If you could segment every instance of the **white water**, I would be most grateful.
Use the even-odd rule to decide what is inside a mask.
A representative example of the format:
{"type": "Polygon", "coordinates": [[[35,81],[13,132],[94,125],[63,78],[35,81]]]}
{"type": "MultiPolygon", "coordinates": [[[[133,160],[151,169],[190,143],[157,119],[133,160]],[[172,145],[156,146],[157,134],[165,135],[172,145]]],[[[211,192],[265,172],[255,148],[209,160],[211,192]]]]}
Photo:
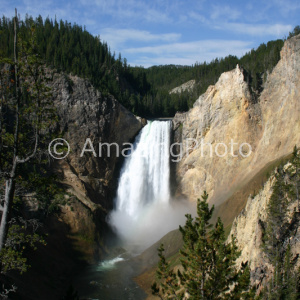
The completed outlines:
{"type": "Polygon", "coordinates": [[[117,193],[116,204],[116,208],[110,216],[110,222],[122,238],[123,237],[127,242],[136,243],[140,243],[147,238],[147,245],[154,241],[165,233],[172,229],[168,226],[167,217],[170,199],[170,145],[171,121],[154,121],[148,123],[141,131],[136,139],[134,149],[130,156],[126,158],[125,163],[121,171],[117,193]],[[167,224],[161,224],[157,227],[159,219],[165,218],[161,221],[167,224]]]}
{"type": "Polygon", "coordinates": [[[169,185],[170,164],[169,163],[170,131],[171,122],[164,122],[154,121],[147,124],[142,130],[140,134],[137,138],[136,148],[126,162],[121,174],[117,194],[117,205],[116,209],[123,212],[134,219],[138,218],[138,214],[142,208],[155,203],[168,203],[170,198],[169,185]]]}
{"type": "Polygon", "coordinates": [[[106,260],[101,262],[98,267],[97,270],[100,271],[105,271],[110,270],[116,268],[116,264],[121,261],[125,261],[123,260],[125,259],[119,256],[110,260],[106,260]]]}

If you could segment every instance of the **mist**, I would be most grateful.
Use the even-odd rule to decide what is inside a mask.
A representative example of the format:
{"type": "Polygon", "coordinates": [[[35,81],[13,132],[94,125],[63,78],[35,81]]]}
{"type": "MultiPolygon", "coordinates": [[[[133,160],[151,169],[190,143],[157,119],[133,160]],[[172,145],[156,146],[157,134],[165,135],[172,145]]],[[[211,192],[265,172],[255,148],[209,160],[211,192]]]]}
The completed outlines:
{"type": "Polygon", "coordinates": [[[192,205],[185,201],[172,200],[170,194],[170,144],[172,123],[169,121],[149,121],[147,125],[141,130],[135,141],[134,148],[130,156],[126,158],[125,162],[121,171],[115,202],[115,208],[111,213],[107,221],[123,242],[123,246],[128,250],[136,252],[144,250],[170,231],[185,223],[185,214],[192,212],[192,205]]]}
{"type": "Polygon", "coordinates": [[[139,253],[156,242],[171,230],[178,229],[179,225],[184,225],[186,219],[184,215],[188,213],[194,215],[196,211],[196,203],[192,203],[185,200],[170,200],[169,203],[163,203],[155,202],[140,208],[136,213],[135,218],[121,211],[114,211],[109,215],[108,222],[122,241],[122,244],[125,249],[131,252],[139,253]]]}

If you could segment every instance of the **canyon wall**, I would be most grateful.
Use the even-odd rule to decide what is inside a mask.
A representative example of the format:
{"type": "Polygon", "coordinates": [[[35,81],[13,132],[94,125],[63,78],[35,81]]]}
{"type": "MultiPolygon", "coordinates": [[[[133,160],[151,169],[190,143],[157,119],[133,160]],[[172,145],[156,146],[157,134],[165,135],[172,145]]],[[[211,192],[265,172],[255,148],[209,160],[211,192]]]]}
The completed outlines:
{"type": "Polygon", "coordinates": [[[51,169],[57,174],[60,182],[63,186],[68,204],[61,207],[60,220],[69,226],[70,232],[80,242],[89,241],[85,247],[81,246],[82,251],[87,253],[91,259],[93,255],[101,256],[105,247],[104,236],[109,234],[110,230],[106,223],[106,215],[113,207],[113,200],[120,168],[123,160],[121,153],[125,143],[132,142],[136,135],[143,126],[145,121],[135,116],[127,110],[111,95],[103,95],[92,86],[89,81],[75,76],[55,73],[51,85],[54,103],[58,116],[58,122],[53,138],[62,137],[69,143],[71,153],[64,159],[60,160],[52,159],[51,169]],[[110,148],[103,143],[111,144],[110,148]],[[86,151],[81,155],[85,146],[86,151]],[[86,144],[87,138],[90,142],[86,144]]]}
{"type": "MultiPolygon", "coordinates": [[[[268,256],[263,249],[263,243],[264,231],[266,230],[268,219],[268,205],[273,191],[273,187],[276,179],[273,174],[255,197],[249,197],[246,206],[234,220],[228,239],[229,241],[233,235],[236,239],[236,243],[241,252],[240,256],[237,260],[236,265],[240,266],[242,262],[249,262],[251,278],[251,283],[260,289],[274,276],[274,267],[270,262],[268,256]]],[[[281,252],[285,253],[289,244],[292,264],[292,269],[297,270],[300,266],[299,252],[300,246],[300,221],[297,201],[289,201],[288,209],[284,217],[287,222],[288,226],[284,233],[275,232],[280,242],[280,248],[281,252]]],[[[290,165],[286,164],[284,170],[290,165]]]]}
{"type": "Polygon", "coordinates": [[[300,84],[300,36],[298,35],[286,41],[281,51],[281,59],[265,82],[262,93],[258,95],[250,90],[246,71],[242,67],[237,65],[236,69],[222,74],[216,84],[208,88],[206,92],[198,98],[191,110],[185,113],[177,113],[173,120],[173,127],[175,131],[175,141],[182,143],[182,159],[177,165],[177,179],[178,185],[177,196],[184,196],[194,202],[206,189],[210,196],[210,203],[221,204],[235,192],[245,185],[265,166],[291,153],[295,144],[300,145],[300,96],[299,92],[300,84]]]}
{"type": "Polygon", "coordinates": [[[116,100],[110,95],[105,96],[100,92],[93,88],[89,81],[80,78],[76,76],[69,76],[57,74],[54,77],[52,89],[55,105],[59,119],[59,124],[57,130],[69,144],[71,149],[70,153],[66,159],[55,161],[57,169],[63,173],[64,182],[80,200],[93,210],[94,204],[99,205],[105,210],[112,208],[111,198],[114,185],[115,174],[117,165],[122,159],[121,151],[124,144],[132,141],[137,133],[143,126],[141,119],[136,117],[126,109],[116,100]],[[86,145],[86,150],[92,149],[96,152],[86,151],[82,156],[81,154],[87,139],[91,139],[86,145]],[[112,144],[109,151],[107,145],[98,146],[105,143],[112,144]]]}
{"type": "MultiPolygon", "coordinates": [[[[50,160],[49,172],[53,172],[57,175],[58,183],[62,190],[61,194],[62,198],[58,204],[59,209],[43,218],[43,233],[47,234],[46,238],[47,246],[38,247],[37,251],[29,251],[28,260],[32,267],[24,275],[12,274],[13,280],[18,287],[18,299],[61,299],[71,284],[75,275],[88,263],[93,263],[104,257],[108,250],[108,236],[112,236],[111,231],[106,222],[107,213],[113,206],[113,198],[119,170],[122,163],[122,156],[118,157],[116,145],[123,149],[123,144],[132,141],[143,126],[143,121],[128,111],[111,96],[102,94],[98,91],[86,80],[78,77],[53,72],[53,81],[49,82],[52,92],[52,96],[58,119],[56,128],[51,128],[52,139],[63,138],[70,144],[70,153],[65,159],[55,160],[49,156],[50,160]],[[92,152],[86,152],[81,158],[80,155],[87,138],[91,140],[96,154],[96,158],[92,152]],[[106,146],[103,150],[102,156],[99,155],[99,143],[116,143],[112,148],[109,156],[106,146]],[[33,280],[36,284],[32,285],[33,280]]],[[[28,207],[26,211],[28,219],[36,217],[38,204],[32,205],[37,202],[32,197],[28,197],[28,207]]],[[[86,149],[92,149],[89,145],[86,149]]]]}

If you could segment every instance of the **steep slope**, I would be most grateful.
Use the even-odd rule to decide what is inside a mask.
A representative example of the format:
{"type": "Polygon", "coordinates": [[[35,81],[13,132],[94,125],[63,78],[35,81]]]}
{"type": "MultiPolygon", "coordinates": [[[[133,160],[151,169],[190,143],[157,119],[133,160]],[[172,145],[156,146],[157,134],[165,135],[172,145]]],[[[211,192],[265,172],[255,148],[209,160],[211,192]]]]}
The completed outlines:
{"type": "MultiPolygon", "coordinates": [[[[247,184],[249,180],[270,162],[275,161],[291,153],[295,144],[300,144],[300,97],[299,93],[300,83],[300,35],[286,41],[281,51],[281,59],[267,79],[262,94],[258,97],[249,90],[247,73],[238,66],[234,70],[222,74],[215,86],[210,86],[205,94],[201,95],[189,112],[185,113],[177,113],[173,120],[173,124],[175,131],[175,141],[182,143],[182,154],[183,158],[177,165],[178,193],[193,201],[201,195],[205,188],[210,195],[210,202],[216,204],[222,203],[238,190],[247,184]],[[225,146],[219,143],[224,143],[227,147],[227,154],[225,155],[225,146]],[[212,149],[212,155],[210,155],[210,146],[205,144],[210,144],[212,149]],[[248,143],[251,147],[251,155],[249,149],[248,143]]],[[[231,214],[232,221],[235,215],[231,214]]],[[[232,213],[229,208],[228,214],[232,213]]],[[[180,152],[179,146],[176,150],[180,152]]]]}
{"type": "Polygon", "coordinates": [[[92,209],[93,205],[88,203],[91,201],[96,204],[100,204],[105,210],[112,208],[111,198],[114,185],[116,167],[122,156],[121,153],[124,143],[131,141],[143,126],[141,120],[127,110],[115,99],[111,96],[104,96],[91,85],[89,81],[80,78],[76,76],[69,76],[55,75],[53,83],[53,96],[59,119],[58,131],[62,134],[64,138],[70,145],[71,152],[66,159],[55,161],[58,169],[63,173],[65,183],[70,186],[77,197],[92,209]],[[88,138],[92,144],[88,143],[86,149],[94,149],[96,156],[90,151],[86,151],[82,156],[81,153],[88,138]],[[105,143],[111,144],[110,149],[105,143]]]}
{"type": "Polygon", "coordinates": [[[210,86],[205,94],[201,95],[189,112],[182,114],[176,114],[173,122],[182,143],[182,152],[183,158],[178,166],[178,176],[180,180],[181,192],[192,200],[196,200],[205,188],[211,195],[216,195],[219,191],[232,186],[237,173],[242,171],[251,162],[251,156],[245,158],[238,153],[239,148],[235,144],[232,153],[237,157],[232,157],[230,144],[231,140],[239,145],[245,142],[250,143],[254,151],[261,133],[260,114],[261,114],[259,105],[254,101],[247,84],[244,80],[244,71],[237,65],[236,69],[222,74],[215,86],[210,86]],[[223,155],[225,150],[224,146],[216,146],[220,143],[224,143],[229,148],[229,153],[224,157],[218,157],[215,152],[216,149],[219,154],[223,155]]]}
{"type": "Polygon", "coordinates": [[[191,80],[189,81],[184,83],[179,86],[172,89],[169,93],[170,94],[179,94],[185,91],[192,91],[195,85],[195,80],[191,80]]]}
{"type": "MultiPolygon", "coordinates": [[[[65,202],[59,205],[60,211],[47,217],[43,222],[43,232],[48,235],[46,239],[47,246],[41,247],[36,251],[28,253],[28,261],[32,266],[23,276],[16,273],[11,274],[12,280],[19,287],[14,299],[42,299],[49,300],[62,298],[72,281],[72,276],[77,272],[88,262],[92,262],[102,257],[107,249],[106,237],[110,232],[105,220],[107,212],[113,205],[113,193],[121,160],[116,151],[116,147],[112,145],[110,157],[103,149],[103,156],[99,158],[99,143],[118,143],[121,152],[124,143],[132,140],[143,125],[141,121],[128,111],[111,96],[104,96],[94,88],[87,80],[74,76],[70,76],[55,73],[51,84],[54,104],[58,115],[58,124],[53,138],[62,136],[70,145],[70,155],[62,160],[51,159],[50,169],[59,175],[58,179],[62,184],[65,202]],[[89,152],[80,157],[85,142],[87,138],[91,140],[98,157],[89,152]],[[36,284],[32,285],[33,279],[36,284]]],[[[28,213],[30,218],[36,218],[36,207],[31,206],[28,213]]]]}
{"type": "MultiPolygon", "coordinates": [[[[228,239],[230,240],[233,235],[236,239],[236,243],[241,251],[241,255],[237,261],[237,265],[239,265],[243,262],[248,261],[250,266],[252,284],[260,288],[266,285],[266,283],[274,274],[274,267],[271,263],[267,254],[263,251],[264,236],[268,220],[268,205],[274,189],[275,176],[273,174],[255,197],[249,197],[245,207],[235,219],[228,239]]],[[[300,215],[297,209],[297,201],[291,201],[290,199],[285,218],[288,226],[284,233],[276,233],[276,234],[280,240],[280,249],[283,253],[287,251],[288,244],[291,248],[291,260],[294,264],[290,267],[295,270],[300,267],[299,253],[300,245],[300,215]]],[[[290,164],[286,164],[283,169],[286,169],[290,164]]]]}
{"type": "Polygon", "coordinates": [[[121,153],[125,143],[131,142],[143,126],[142,121],[127,110],[111,96],[104,96],[91,85],[89,81],[73,76],[60,75],[56,74],[52,84],[53,96],[59,119],[58,127],[56,132],[60,133],[69,144],[70,148],[70,153],[65,159],[53,161],[53,169],[59,174],[66,191],[74,195],[79,203],[76,211],[64,208],[63,220],[76,232],[81,232],[90,239],[96,239],[98,246],[98,251],[102,249],[103,238],[108,228],[105,221],[106,216],[113,206],[113,199],[117,183],[119,169],[123,159],[121,153]],[[88,151],[82,153],[85,144],[88,151]]]}

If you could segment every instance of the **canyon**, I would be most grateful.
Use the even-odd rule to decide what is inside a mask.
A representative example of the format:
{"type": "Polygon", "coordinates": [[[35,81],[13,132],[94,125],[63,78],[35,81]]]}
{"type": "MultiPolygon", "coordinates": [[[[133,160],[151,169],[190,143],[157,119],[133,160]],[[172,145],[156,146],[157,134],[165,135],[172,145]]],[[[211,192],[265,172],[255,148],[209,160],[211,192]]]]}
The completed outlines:
{"type": "MultiPolygon", "coordinates": [[[[238,65],[234,70],[222,74],[215,85],[209,87],[206,92],[197,99],[192,109],[187,112],[176,114],[172,121],[171,143],[177,143],[176,153],[181,152],[182,159],[170,166],[171,190],[175,201],[186,201],[194,204],[205,189],[209,195],[209,203],[216,206],[215,218],[220,216],[233,235],[237,237],[237,243],[242,251],[241,261],[250,260],[253,279],[261,283],[257,270],[262,268],[261,254],[259,238],[259,216],[266,216],[266,205],[272,189],[272,178],[253,185],[254,180],[261,181],[260,173],[268,168],[274,169],[280,161],[290,155],[295,145],[300,146],[300,34],[285,41],[279,62],[264,82],[262,92],[258,93],[250,88],[248,72],[238,65]],[[233,141],[232,155],[217,155],[215,148],[219,147],[219,152],[224,154],[224,147],[217,144],[230,145],[233,141]],[[256,196],[252,199],[252,185],[256,189],[256,196]],[[205,144],[204,150],[195,145],[205,144]],[[214,150],[210,154],[210,144],[214,150]]],[[[117,156],[113,147],[109,157],[105,151],[103,157],[94,157],[91,152],[81,157],[80,154],[87,137],[96,145],[100,143],[116,143],[122,151],[125,143],[132,142],[147,122],[128,111],[111,96],[99,92],[85,79],[70,75],[54,73],[51,85],[53,92],[53,99],[57,112],[59,121],[55,130],[68,141],[72,150],[66,160],[52,161],[51,168],[59,177],[68,198],[72,200],[72,206],[62,205],[60,214],[50,222],[49,227],[54,227],[53,236],[60,232],[63,225],[65,237],[71,237],[70,245],[80,252],[84,253],[84,260],[90,263],[95,263],[114,251],[110,239],[115,234],[107,223],[107,217],[114,207],[119,178],[124,159],[117,156]]],[[[55,247],[58,237],[49,243],[49,251],[55,247]]],[[[296,244],[293,250],[296,254],[300,245],[296,244]]],[[[176,238],[173,243],[179,243],[176,238]]],[[[49,294],[49,300],[54,295],[49,294]]],[[[66,256],[66,252],[59,255],[66,256]]],[[[74,262],[70,262],[70,268],[74,262]]]]}
{"type": "MultiPolygon", "coordinates": [[[[215,85],[209,87],[205,93],[198,98],[192,109],[184,113],[177,113],[173,119],[173,142],[181,145],[180,149],[182,158],[175,166],[176,173],[175,182],[171,182],[174,196],[177,200],[186,199],[190,202],[195,202],[206,189],[209,195],[209,203],[216,206],[215,218],[219,215],[224,221],[226,226],[233,224],[231,231],[237,238],[237,242],[242,251],[241,260],[250,260],[253,278],[257,277],[257,270],[262,268],[262,262],[254,259],[262,254],[259,242],[251,242],[259,238],[258,229],[258,215],[266,215],[266,199],[272,188],[271,180],[261,179],[260,173],[267,169],[274,169],[279,162],[290,155],[294,146],[300,144],[300,105],[299,101],[300,65],[300,35],[286,41],[281,51],[281,60],[267,77],[260,95],[250,89],[247,71],[237,65],[235,69],[222,74],[215,85]],[[214,150],[219,142],[229,146],[233,141],[233,155],[218,155],[207,146],[202,149],[194,144],[211,145],[214,150]],[[256,191],[248,190],[254,180],[264,181],[254,184],[256,191]],[[259,194],[253,200],[251,195],[255,192],[259,194]],[[249,147],[245,147],[246,143],[252,147],[249,155],[249,147]]],[[[120,145],[127,141],[131,141],[141,128],[145,125],[145,121],[137,118],[111,99],[106,99],[103,105],[93,106],[89,95],[89,106],[84,101],[79,105],[66,100],[77,95],[66,92],[66,87],[60,95],[70,95],[63,98],[56,97],[58,105],[61,109],[61,128],[68,127],[65,137],[73,143],[78,143],[78,136],[83,137],[87,135],[95,141],[116,142],[120,145]],[[63,120],[67,112],[74,111],[73,119],[63,120]],[[97,121],[105,126],[96,127],[97,121]],[[81,119],[80,127],[76,123],[81,119]],[[81,114],[87,117],[82,120],[81,114]]],[[[78,155],[72,155],[69,161],[58,166],[64,173],[64,180],[82,203],[89,203],[90,208],[101,206],[104,223],[107,212],[112,208],[114,191],[116,184],[114,177],[118,162],[115,158],[95,160],[92,156],[81,161],[78,155]]],[[[78,78],[74,78],[74,89],[79,88],[83,82],[78,78]]],[[[223,153],[224,149],[219,146],[219,152],[223,153]]],[[[267,270],[263,276],[269,276],[267,270]]]]}

